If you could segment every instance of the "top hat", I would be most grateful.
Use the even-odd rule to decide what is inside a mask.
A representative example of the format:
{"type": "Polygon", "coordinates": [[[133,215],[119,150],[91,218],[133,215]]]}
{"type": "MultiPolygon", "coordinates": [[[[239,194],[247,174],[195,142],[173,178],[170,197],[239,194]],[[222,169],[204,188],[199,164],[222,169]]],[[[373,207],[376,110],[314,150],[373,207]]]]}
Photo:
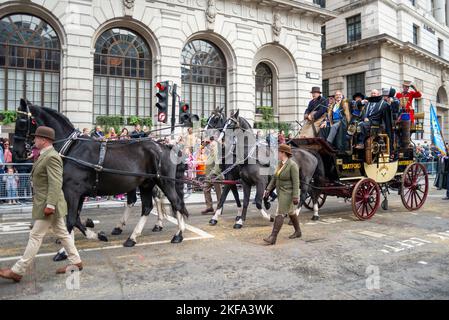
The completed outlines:
{"type": "Polygon", "coordinates": [[[311,93],[312,93],[316,92],[321,94],[321,90],[320,87],[312,87],[311,93]]]}
{"type": "Polygon", "coordinates": [[[358,97],[359,97],[363,100],[365,99],[365,95],[359,92],[355,93],[353,96],[353,100],[354,100],[358,97]]]}
{"type": "Polygon", "coordinates": [[[44,126],[39,126],[41,127],[38,127],[33,135],[36,137],[42,137],[50,140],[53,141],[55,140],[55,132],[52,128],[44,126]]]}
{"type": "Polygon", "coordinates": [[[278,150],[279,152],[283,152],[290,156],[292,155],[292,151],[290,146],[286,144],[281,144],[280,146],[279,144],[278,150]]]}
{"type": "Polygon", "coordinates": [[[382,88],[382,96],[390,96],[390,89],[386,88],[382,88]]]}

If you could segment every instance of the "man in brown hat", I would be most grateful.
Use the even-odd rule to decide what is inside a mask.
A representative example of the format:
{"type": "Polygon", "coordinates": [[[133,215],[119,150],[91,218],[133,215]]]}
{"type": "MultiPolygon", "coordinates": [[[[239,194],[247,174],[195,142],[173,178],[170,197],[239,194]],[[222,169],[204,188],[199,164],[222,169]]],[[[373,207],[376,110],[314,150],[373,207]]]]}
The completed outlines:
{"type": "Polygon", "coordinates": [[[321,96],[321,91],[319,87],[312,87],[311,93],[313,99],[309,103],[304,115],[305,123],[301,131],[300,136],[303,137],[316,137],[319,131],[321,124],[322,120],[325,118],[327,110],[327,103],[325,98],[321,96]]]}
{"type": "Polygon", "coordinates": [[[51,128],[42,126],[36,129],[35,138],[35,145],[40,151],[40,158],[34,163],[31,174],[33,185],[33,203],[32,216],[35,221],[34,225],[30,233],[29,241],[22,258],[10,269],[0,270],[0,277],[18,282],[20,281],[33,261],[42,243],[43,238],[51,227],[56,237],[59,238],[67,253],[71,265],[60,268],[55,272],[62,275],[70,268],[70,270],[77,269],[82,271],[82,263],[78,252],[74,244],[74,240],[69,234],[65,224],[65,217],[67,213],[67,204],[65,200],[62,188],[63,182],[63,162],[57,151],[53,147],[53,143],[55,139],[55,131],[51,128]]]}

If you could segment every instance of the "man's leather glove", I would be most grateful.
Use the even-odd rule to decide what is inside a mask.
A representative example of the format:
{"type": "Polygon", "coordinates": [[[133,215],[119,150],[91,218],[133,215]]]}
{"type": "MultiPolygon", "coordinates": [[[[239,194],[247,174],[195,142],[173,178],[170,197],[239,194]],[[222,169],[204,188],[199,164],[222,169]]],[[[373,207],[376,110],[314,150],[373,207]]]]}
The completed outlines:
{"type": "Polygon", "coordinates": [[[298,205],[299,203],[299,198],[298,197],[294,197],[293,199],[293,203],[294,205],[298,205]]]}
{"type": "Polygon", "coordinates": [[[49,208],[47,207],[44,209],[44,213],[46,217],[50,216],[55,213],[55,209],[49,208]]]}

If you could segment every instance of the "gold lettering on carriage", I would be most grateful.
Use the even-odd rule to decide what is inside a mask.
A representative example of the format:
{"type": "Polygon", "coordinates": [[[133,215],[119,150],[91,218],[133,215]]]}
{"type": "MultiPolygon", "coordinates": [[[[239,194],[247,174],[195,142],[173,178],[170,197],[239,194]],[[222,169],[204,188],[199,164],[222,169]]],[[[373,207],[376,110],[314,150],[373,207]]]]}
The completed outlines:
{"type": "Polygon", "coordinates": [[[361,167],[361,163],[351,163],[347,164],[343,164],[342,166],[342,169],[345,170],[360,169],[361,167]]]}

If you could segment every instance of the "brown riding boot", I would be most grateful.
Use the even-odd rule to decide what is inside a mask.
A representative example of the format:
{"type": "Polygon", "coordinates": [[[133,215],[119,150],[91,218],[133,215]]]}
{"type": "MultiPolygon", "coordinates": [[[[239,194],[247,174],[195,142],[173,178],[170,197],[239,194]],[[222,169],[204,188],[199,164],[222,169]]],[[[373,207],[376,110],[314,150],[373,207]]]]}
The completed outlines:
{"type": "Polygon", "coordinates": [[[302,235],[299,223],[299,221],[298,217],[295,213],[294,215],[290,215],[290,218],[294,227],[295,231],[292,235],[289,236],[289,239],[301,238],[302,235]]]}
{"type": "Polygon", "coordinates": [[[273,226],[272,234],[267,238],[264,238],[263,240],[270,245],[274,245],[276,243],[277,237],[278,234],[282,227],[284,220],[284,216],[282,215],[277,215],[275,218],[273,226]]]}

